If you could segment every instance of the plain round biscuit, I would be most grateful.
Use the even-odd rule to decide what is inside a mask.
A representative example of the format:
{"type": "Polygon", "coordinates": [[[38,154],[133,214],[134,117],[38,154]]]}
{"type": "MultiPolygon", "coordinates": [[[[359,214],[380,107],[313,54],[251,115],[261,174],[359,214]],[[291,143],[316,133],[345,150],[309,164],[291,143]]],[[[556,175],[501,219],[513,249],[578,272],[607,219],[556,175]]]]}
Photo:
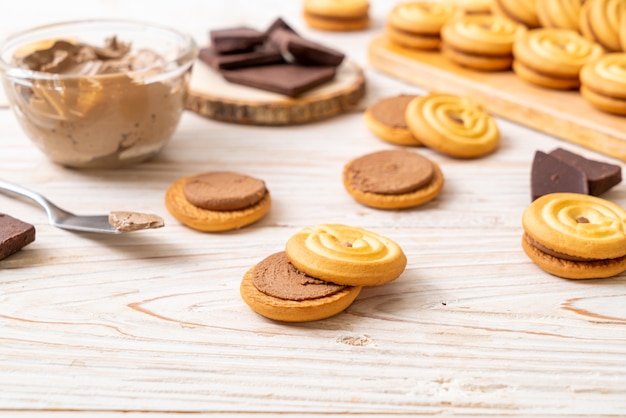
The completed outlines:
{"type": "Polygon", "coordinates": [[[533,69],[529,68],[523,63],[518,60],[514,60],[512,67],[514,72],[519,78],[537,86],[553,89],[566,90],[576,89],[580,87],[580,81],[578,77],[574,78],[563,78],[553,77],[539,73],[533,69]]]}
{"type": "Polygon", "coordinates": [[[608,278],[619,274],[626,270],[626,256],[616,259],[597,261],[572,261],[558,258],[545,253],[533,246],[526,233],[522,239],[522,249],[529,258],[543,270],[555,276],[570,279],[589,279],[608,278]]]}
{"type": "Polygon", "coordinates": [[[449,94],[437,93],[431,93],[427,95],[418,97],[409,104],[406,115],[407,123],[413,135],[427,146],[447,155],[460,158],[475,158],[486,155],[496,150],[499,144],[500,136],[498,127],[494,118],[481,106],[467,98],[449,94]]]}
{"type": "Polygon", "coordinates": [[[551,249],[559,253],[587,259],[606,259],[622,257],[626,255],[626,211],[616,204],[604,199],[594,196],[572,193],[550,193],[542,196],[533,201],[524,211],[522,217],[522,225],[526,233],[539,244],[551,249]]]}
{"type": "Polygon", "coordinates": [[[309,14],[316,16],[342,19],[359,18],[368,15],[369,9],[369,1],[365,0],[304,0],[304,10],[309,14]]]}
{"type": "Polygon", "coordinates": [[[354,188],[344,174],[343,181],[344,186],[349,194],[360,203],[366,206],[381,209],[394,210],[405,209],[422,205],[432,200],[438,196],[443,188],[444,184],[444,177],[440,168],[436,163],[431,161],[434,171],[433,176],[429,182],[424,186],[413,192],[395,195],[389,195],[366,192],[354,188]]]}
{"type": "Polygon", "coordinates": [[[561,78],[577,78],[582,67],[587,63],[602,56],[604,52],[600,46],[584,38],[576,32],[565,29],[551,29],[541,28],[528,31],[523,35],[516,39],[513,45],[513,53],[516,61],[520,62],[539,73],[550,77],[561,78]]]}
{"type": "Polygon", "coordinates": [[[329,296],[316,299],[300,301],[293,301],[281,299],[267,295],[261,292],[254,286],[252,278],[254,266],[244,274],[240,287],[240,293],[243,299],[249,307],[262,316],[275,320],[285,322],[306,322],[319,320],[329,318],[342,312],[352,304],[361,291],[361,287],[356,286],[347,288],[329,296]]]}
{"type": "MultiPolygon", "coordinates": [[[[396,100],[398,96],[383,98],[367,108],[364,114],[364,121],[369,130],[373,132],[377,137],[387,142],[399,145],[412,146],[421,146],[422,144],[415,138],[407,127],[394,127],[384,123],[376,118],[373,113],[373,107],[383,105],[387,101],[391,101],[396,100]]],[[[409,96],[413,98],[417,96],[409,96]]],[[[402,116],[404,118],[404,112],[402,116]]]]}
{"type": "Polygon", "coordinates": [[[599,58],[588,63],[583,67],[580,73],[580,78],[581,84],[598,93],[610,98],[621,99],[626,99],[626,53],[621,52],[615,53],[608,53],[599,58]]]}
{"type": "Polygon", "coordinates": [[[626,115],[626,99],[613,98],[599,93],[584,85],[580,87],[580,94],[586,101],[596,108],[611,114],[622,115],[626,115]]]}
{"type": "Polygon", "coordinates": [[[405,254],[397,243],[388,238],[370,231],[360,228],[337,224],[327,224],[301,230],[292,236],[287,242],[285,250],[292,264],[300,270],[313,277],[339,284],[354,286],[374,286],[392,281],[399,277],[405,269],[407,261],[405,254]]]}
{"type": "Polygon", "coordinates": [[[187,201],[184,194],[183,189],[185,183],[189,177],[185,177],[178,180],[171,184],[167,190],[165,196],[165,205],[170,214],[180,222],[193,229],[205,232],[218,232],[237,229],[253,223],[263,218],[269,211],[271,207],[271,198],[268,190],[264,196],[257,204],[245,209],[230,211],[217,211],[198,208],[187,201]]]}
{"type": "Polygon", "coordinates": [[[525,27],[501,16],[489,15],[470,15],[451,20],[444,25],[441,31],[442,42],[450,46],[459,51],[474,55],[481,55],[493,56],[497,58],[511,55],[514,41],[526,31],[525,27]]]}
{"type": "Polygon", "coordinates": [[[537,13],[539,21],[542,27],[551,28],[559,28],[579,31],[580,25],[580,17],[582,8],[583,0],[551,0],[547,1],[537,1],[537,13]]]}
{"type": "Polygon", "coordinates": [[[370,19],[369,16],[364,16],[360,18],[350,19],[337,19],[325,18],[320,16],[305,12],[303,16],[307,24],[312,28],[324,31],[344,32],[357,31],[362,30],[368,27],[370,23],[370,19]]]}
{"type": "Polygon", "coordinates": [[[442,55],[452,62],[460,66],[480,71],[501,71],[508,70],[512,67],[513,57],[511,56],[501,56],[503,57],[480,55],[473,55],[457,50],[443,42],[441,48],[442,55]]]}
{"type": "Polygon", "coordinates": [[[435,50],[439,49],[441,42],[441,38],[438,36],[413,34],[395,29],[389,25],[387,25],[384,33],[389,42],[411,49],[424,50],[435,50]]]}
{"type": "Polygon", "coordinates": [[[458,9],[451,5],[425,1],[413,1],[411,2],[402,2],[395,5],[389,13],[387,19],[388,25],[400,31],[416,34],[438,35],[443,25],[451,18],[458,15],[458,9]]]}

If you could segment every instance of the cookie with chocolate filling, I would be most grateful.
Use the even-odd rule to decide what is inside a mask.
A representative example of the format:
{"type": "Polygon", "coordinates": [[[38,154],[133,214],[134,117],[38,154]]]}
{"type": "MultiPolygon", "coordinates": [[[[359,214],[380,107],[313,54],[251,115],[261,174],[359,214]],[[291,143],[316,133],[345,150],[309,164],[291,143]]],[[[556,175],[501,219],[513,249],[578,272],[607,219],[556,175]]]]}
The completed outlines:
{"type": "Polygon", "coordinates": [[[399,95],[397,96],[383,98],[367,108],[364,114],[364,120],[367,127],[378,137],[383,140],[393,144],[411,146],[420,146],[423,144],[415,138],[408,128],[405,117],[406,109],[410,101],[417,96],[411,95],[399,95]]]}
{"type": "Polygon", "coordinates": [[[182,223],[196,230],[211,232],[223,231],[237,229],[255,222],[264,217],[268,212],[271,206],[270,194],[262,180],[239,173],[223,171],[212,171],[182,178],[174,182],[168,189],[165,196],[165,205],[170,214],[182,223]]]}
{"type": "Polygon", "coordinates": [[[537,199],[523,212],[522,221],[524,232],[522,243],[522,248],[529,258],[545,271],[559,277],[573,279],[587,279],[612,277],[626,270],[626,211],[618,205],[598,197],[572,193],[551,193],[537,199]]]}
{"type": "Polygon", "coordinates": [[[428,202],[435,198],[441,192],[444,182],[444,177],[438,165],[434,162],[414,152],[406,150],[389,150],[372,153],[355,159],[345,164],[343,172],[343,184],[350,195],[361,204],[378,209],[403,209],[418,206],[428,202]]]}
{"type": "Polygon", "coordinates": [[[335,284],[312,277],[297,269],[290,261],[284,252],[279,252],[269,256],[254,266],[246,272],[240,286],[240,292],[243,299],[255,312],[270,319],[287,322],[304,322],[324,319],[335,315],[345,310],[356,298],[361,290],[361,286],[348,286],[335,284]]]}
{"type": "Polygon", "coordinates": [[[304,11],[303,15],[306,22],[309,26],[315,29],[327,31],[353,31],[365,29],[369,24],[370,20],[369,15],[369,0],[344,0],[340,1],[318,0],[304,0],[304,11]]]}

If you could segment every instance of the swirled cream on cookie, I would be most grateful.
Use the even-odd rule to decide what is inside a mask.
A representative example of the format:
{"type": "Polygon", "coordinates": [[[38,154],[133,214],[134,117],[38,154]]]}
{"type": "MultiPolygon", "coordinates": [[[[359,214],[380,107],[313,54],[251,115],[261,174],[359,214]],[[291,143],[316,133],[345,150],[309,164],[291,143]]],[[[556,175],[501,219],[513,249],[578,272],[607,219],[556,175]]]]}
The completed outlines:
{"type": "Polygon", "coordinates": [[[626,211],[619,206],[602,198],[574,193],[551,193],[536,199],[523,213],[522,222],[525,233],[521,243],[526,254],[538,265],[547,272],[560,277],[573,279],[604,278],[616,275],[626,270],[626,211]]]}

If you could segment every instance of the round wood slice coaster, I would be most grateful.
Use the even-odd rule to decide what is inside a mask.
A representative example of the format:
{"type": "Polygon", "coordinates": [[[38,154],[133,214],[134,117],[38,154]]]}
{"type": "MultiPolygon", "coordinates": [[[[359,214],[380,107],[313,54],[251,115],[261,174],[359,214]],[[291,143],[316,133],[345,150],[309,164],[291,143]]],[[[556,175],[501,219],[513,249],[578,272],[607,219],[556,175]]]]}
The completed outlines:
{"type": "Polygon", "coordinates": [[[323,119],[354,109],[365,93],[365,79],[362,69],[354,62],[346,60],[338,67],[335,79],[311,90],[296,98],[292,98],[282,95],[228,82],[218,72],[202,62],[198,62],[194,65],[186,108],[200,115],[217,120],[236,123],[262,125],[285,125],[305,123],[323,119]]]}

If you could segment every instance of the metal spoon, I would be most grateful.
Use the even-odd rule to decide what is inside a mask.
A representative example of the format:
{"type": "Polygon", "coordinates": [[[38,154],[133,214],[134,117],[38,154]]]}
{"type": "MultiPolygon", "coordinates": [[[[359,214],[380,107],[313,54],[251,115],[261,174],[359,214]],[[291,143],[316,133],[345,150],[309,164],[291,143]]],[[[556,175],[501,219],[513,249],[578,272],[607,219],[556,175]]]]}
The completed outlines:
{"type": "MultiPolygon", "coordinates": [[[[6,181],[0,180],[0,193],[11,192],[29,198],[44,208],[48,216],[49,223],[56,227],[68,230],[86,232],[114,234],[118,234],[124,231],[117,228],[112,225],[109,220],[109,215],[87,215],[89,216],[76,215],[60,208],[38,193],[18,185],[6,181]]],[[[162,226],[162,221],[160,225],[156,224],[147,225],[142,228],[136,228],[131,230],[154,228],[162,226]]]]}

